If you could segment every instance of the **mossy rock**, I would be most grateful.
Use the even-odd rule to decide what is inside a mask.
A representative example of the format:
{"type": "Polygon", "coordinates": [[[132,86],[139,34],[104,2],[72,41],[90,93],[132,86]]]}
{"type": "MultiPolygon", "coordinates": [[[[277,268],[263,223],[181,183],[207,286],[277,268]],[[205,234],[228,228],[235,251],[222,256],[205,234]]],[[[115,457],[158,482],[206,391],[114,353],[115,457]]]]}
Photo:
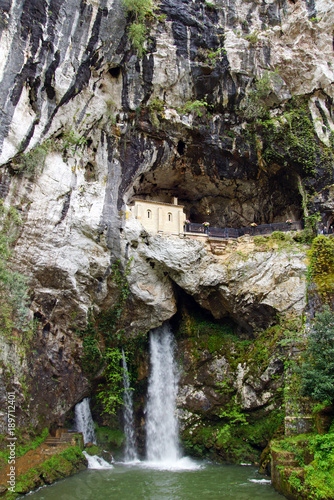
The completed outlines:
{"type": "Polygon", "coordinates": [[[87,446],[84,451],[89,455],[92,456],[101,454],[100,453],[100,448],[96,445],[90,445],[92,446],[87,446]]]}
{"type": "Polygon", "coordinates": [[[121,430],[117,429],[111,429],[107,427],[97,427],[96,432],[97,442],[104,447],[108,447],[111,451],[115,449],[120,449],[124,442],[125,438],[124,434],[121,430]]]}
{"type": "Polygon", "coordinates": [[[85,469],[87,466],[87,461],[79,447],[70,447],[60,453],[53,456],[41,464],[30,470],[25,474],[17,478],[16,485],[16,493],[7,492],[5,496],[6,500],[14,500],[18,494],[25,494],[44,485],[49,485],[53,483],[57,480],[71,475],[85,469]]]}

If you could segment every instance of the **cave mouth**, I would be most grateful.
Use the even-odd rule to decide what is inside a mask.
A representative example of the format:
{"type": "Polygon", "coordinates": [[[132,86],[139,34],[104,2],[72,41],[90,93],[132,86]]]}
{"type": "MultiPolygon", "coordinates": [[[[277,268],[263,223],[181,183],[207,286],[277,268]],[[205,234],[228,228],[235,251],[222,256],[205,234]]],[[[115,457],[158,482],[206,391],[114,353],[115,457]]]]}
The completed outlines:
{"type": "Polygon", "coordinates": [[[131,187],[131,194],[128,200],[128,204],[132,203],[134,199],[141,199],[154,202],[173,203],[173,197],[178,198],[178,204],[184,207],[186,218],[191,222],[201,224],[207,221],[211,227],[224,228],[238,228],[247,227],[253,223],[258,225],[276,223],[285,223],[288,219],[299,221],[303,219],[302,201],[297,182],[285,171],[260,181],[256,179],[216,179],[187,170],[187,171],[167,165],[163,168],[159,168],[141,174],[131,187]]]}
{"type": "Polygon", "coordinates": [[[227,340],[253,340],[254,336],[249,329],[242,328],[229,314],[220,319],[215,319],[211,312],[205,309],[198,304],[193,297],[188,294],[174,282],[175,292],[177,300],[177,313],[170,319],[170,323],[176,338],[180,341],[190,337],[198,337],[208,335],[212,342],[218,341],[223,337],[227,340]]]}
{"type": "Polygon", "coordinates": [[[180,140],[179,139],[177,147],[177,151],[181,157],[184,154],[186,145],[184,141],[180,140]]]}
{"type": "Polygon", "coordinates": [[[108,71],[112,78],[116,78],[117,79],[120,75],[121,71],[121,67],[119,66],[115,66],[117,67],[110,68],[108,71]]]}

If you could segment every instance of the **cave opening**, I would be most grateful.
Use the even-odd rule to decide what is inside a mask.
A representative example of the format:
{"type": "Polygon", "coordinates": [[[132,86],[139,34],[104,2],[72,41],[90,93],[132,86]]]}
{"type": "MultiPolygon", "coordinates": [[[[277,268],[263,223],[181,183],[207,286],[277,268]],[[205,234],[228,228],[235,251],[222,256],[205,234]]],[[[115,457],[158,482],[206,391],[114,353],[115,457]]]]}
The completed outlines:
{"type": "Polygon", "coordinates": [[[184,154],[186,145],[184,141],[180,140],[179,139],[177,146],[177,152],[182,156],[184,154]]]}
{"type": "Polygon", "coordinates": [[[211,227],[220,228],[238,228],[249,227],[253,222],[257,225],[276,223],[284,223],[289,219],[300,222],[303,218],[302,199],[298,186],[298,179],[288,166],[275,165],[265,176],[257,171],[251,172],[244,170],[247,166],[243,164],[243,170],[238,171],[234,169],[227,171],[220,172],[217,163],[217,159],[212,159],[211,165],[200,153],[195,157],[190,153],[191,147],[186,146],[186,142],[180,139],[177,146],[179,154],[166,160],[155,163],[153,168],[141,172],[130,188],[129,193],[128,204],[132,203],[135,198],[154,202],[173,203],[173,197],[178,198],[178,204],[183,206],[186,219],[198,224],[208,221],[211,227]]]}
{"type": "Polygon", "coordinates": [[[220,319],[215,319],[211,312],[203,308],[198,302],[175,283],[174,284],[175,293],[177,301],[177,312],[170,320],[170,324],[177,339],[183,339],[190,336],[213,335],[223,335],[232,340],[234,337],[243,340],[255,339],[250,329],[243,329],[228,313],[220,319]]]}
{"type": "Polygon", "coordinates": [[[117,67],[110,68],[108,71],[111,76],[112,77],[116,79],[120,76],[121,71],[121,67],[119,66],[115,66],[117,67]]]}

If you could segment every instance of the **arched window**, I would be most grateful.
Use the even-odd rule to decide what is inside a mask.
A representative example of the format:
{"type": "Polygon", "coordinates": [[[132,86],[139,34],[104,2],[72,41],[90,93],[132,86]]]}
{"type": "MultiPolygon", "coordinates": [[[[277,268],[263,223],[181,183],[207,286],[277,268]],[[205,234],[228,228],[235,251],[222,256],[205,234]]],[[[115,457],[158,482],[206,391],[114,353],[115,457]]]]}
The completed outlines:
{"type": "Polygon", "coordinates": [[[152,214],[151,210],[147,210],[147,218],[151,219],[152,218],[152,214]]]}
{"type": "Polygon", "coordinates": [[[172,221],[172,213],[168,213],[168,221],[172,221]]]}

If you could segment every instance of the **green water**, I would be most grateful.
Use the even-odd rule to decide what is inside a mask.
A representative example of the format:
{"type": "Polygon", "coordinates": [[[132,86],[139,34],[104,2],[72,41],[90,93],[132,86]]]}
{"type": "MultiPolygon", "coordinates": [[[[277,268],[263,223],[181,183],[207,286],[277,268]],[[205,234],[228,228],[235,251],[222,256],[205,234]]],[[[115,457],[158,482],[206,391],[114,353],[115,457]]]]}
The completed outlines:
{"type": "Polygon", "coordinates": [[[146,468],[141,465],[133,465],[115,464],[113,469],[105,470],[87,470],[48,487],[43,488],[28,497],[34,500],[103,500],[107,499],[116,500],[223,500],[281,500],[285,498],[277,493],[272,487],[270,483],[254,483],[250,480],[263,480],[264,476],[258,474],[255,467],[247,466],[229,466],[206,464],[195,470],[181,470],[171,471],[146,468]]]}

